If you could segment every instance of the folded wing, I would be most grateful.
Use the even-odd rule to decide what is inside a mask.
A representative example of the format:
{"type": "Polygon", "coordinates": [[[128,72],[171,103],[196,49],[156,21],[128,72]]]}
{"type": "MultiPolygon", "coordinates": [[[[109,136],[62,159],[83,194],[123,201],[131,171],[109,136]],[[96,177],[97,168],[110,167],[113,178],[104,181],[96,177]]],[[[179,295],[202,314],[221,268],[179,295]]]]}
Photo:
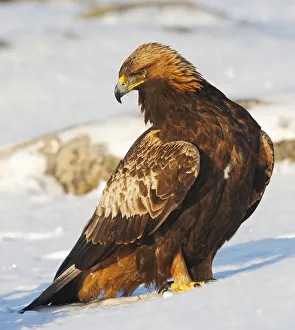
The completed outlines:
{"type": "Polygon", "coordinates": [[[125,157],[120,163],[105,187],[101,200],[91,219],[84,229],[80,238],[56,274],[56,278],[72,265],[81,270],[88,269],[101,262],[122,245],[131,243],[154,232],[165,220],[170,213],[182,202],[198,175],[200,167],[200,158],[198,150],[193,144],[184,141],[164,142],[159,138],[157,130],[149,130],[136,141],[125,157]]]}

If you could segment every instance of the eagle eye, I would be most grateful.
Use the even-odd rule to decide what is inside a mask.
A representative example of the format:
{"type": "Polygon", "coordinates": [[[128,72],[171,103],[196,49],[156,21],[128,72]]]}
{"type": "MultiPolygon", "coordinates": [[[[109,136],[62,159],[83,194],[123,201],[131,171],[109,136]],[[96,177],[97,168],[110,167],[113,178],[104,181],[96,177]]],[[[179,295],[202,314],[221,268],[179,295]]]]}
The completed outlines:
{"type": "Polygon", "coordinates": [[[146,70],[144,69],[139,69],[141,70],[136,70],[138,71],[134,72],[134,75],[140,78],[145,78],[146,74],[146,70]]]}

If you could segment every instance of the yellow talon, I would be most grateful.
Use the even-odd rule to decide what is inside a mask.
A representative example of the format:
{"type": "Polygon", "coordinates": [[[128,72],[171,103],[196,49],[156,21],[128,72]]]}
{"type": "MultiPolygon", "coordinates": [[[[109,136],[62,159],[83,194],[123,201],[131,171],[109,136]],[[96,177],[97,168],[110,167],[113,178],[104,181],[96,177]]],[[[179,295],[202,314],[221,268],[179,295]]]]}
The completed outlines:
{"type": "Polygon", "coordinates": [[[178,286],[176,286],[174,282],[171,285],[171,290],[175,292],[182,292],[191,290],[191,289],[199,286],[203,286],[205,283],[204,281],[200,281],[198,282],[191,282],[187,284],[182,284],[178,286]]]}

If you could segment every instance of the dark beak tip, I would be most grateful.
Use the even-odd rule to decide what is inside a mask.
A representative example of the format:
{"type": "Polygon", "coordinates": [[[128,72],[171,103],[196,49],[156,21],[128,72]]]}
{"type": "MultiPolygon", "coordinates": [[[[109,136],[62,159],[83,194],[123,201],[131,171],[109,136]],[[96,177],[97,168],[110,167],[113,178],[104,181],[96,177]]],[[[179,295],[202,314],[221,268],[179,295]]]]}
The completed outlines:
{"type": "Polygon", "coordinates": [[[115,97],[117,101],[121,104],[122,104],[121,98],[119,94],[118,96],[116,93],[115,97]]]}
{"type": "Polygon", "coordinates": [[[117,85],[114,92],[116,100],[121,104],[122,103],[121,99],[122,95],[118,88],[118,87],[117,85]]]}

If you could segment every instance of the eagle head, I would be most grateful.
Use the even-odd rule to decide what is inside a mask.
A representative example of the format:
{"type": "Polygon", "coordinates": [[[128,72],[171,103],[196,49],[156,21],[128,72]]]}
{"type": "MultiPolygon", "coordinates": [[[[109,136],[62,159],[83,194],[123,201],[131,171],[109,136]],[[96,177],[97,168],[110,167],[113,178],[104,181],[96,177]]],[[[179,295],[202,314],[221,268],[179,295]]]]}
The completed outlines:
{"type": "Polygon", "coordinates": [[[146,87],[152,92],[157,92],[156,86],[161,86],[161,83],[168,85],[180,92],[191,92],[201,87],[202,78],[193,65],[183,57],[176,51],[165,45],[158,43],[148,43],[140,46],[124,61],[119,72],[119,80],[115,89],[115,97],[120,104],[122,96],[133,90],[141,90],[146,87]]]}

